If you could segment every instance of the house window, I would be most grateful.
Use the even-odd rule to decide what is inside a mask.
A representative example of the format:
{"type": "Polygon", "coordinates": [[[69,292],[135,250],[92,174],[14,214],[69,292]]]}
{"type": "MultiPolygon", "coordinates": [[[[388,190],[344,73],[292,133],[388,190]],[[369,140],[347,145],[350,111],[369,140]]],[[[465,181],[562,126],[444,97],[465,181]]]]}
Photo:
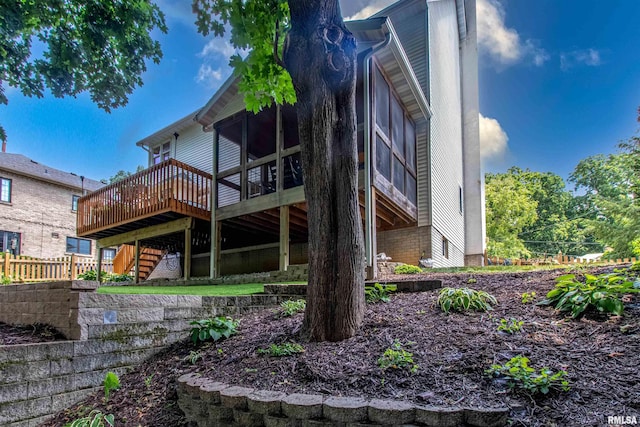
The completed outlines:
{"type": "Polygon", "coordinates": [[[17,232],[7,231],[0,231],[0,252],[8,252],[14,255],[20,255],[21,239],[21,234],[17,232]]]}
{"type": "Polygon", "coordinates": [[[416,191],[416,137],[415,126],[405,111],[403,106],[385,78],[381,70],[376,67],[375,72],[376,156],[376,168],[379,174],[385,178],[415,206],[417,198],[416,191]]]}
{"type": "Polygon", "coordinates": [[[90,240],[71,237],[66,237],[66,252],[70,253],[74,253],[86,255],[91,255],[91,242],[90,240]]]}
{"type": "Polygon", "coordinates": [[[152,151],[153,159],[153,165],[158,164],[169,159],[171,156],[171,142],[169,141],[161,145],[154,147],[152,151]]]}
{"type": "Polygon", "coordinates": [[[78,210],[78,203],[80,196],[74,195],[72,197],[72,206],[71,208],[73,212],[77,212],[78,210]]]}
{"type": "Polygon", "coordinates": [[[449,242],[444,236],[442,239],[442,255],[443,257],[448,259],[449,257],[449,242]]]}
{"type": "Polygon", "coordinates": [[[12,180],[7,178],[0,178],[0,184],[1,188],[0,195],[0,201],[9,203],[11,202],[11,198],[12,180]]]}
{"type": "Polygon", "coordinates": [[[112,261],[115,257],[116,253],[116,249],[112,248],[103,248],[102,253],[102,257],[103,261],[112,261]]]}

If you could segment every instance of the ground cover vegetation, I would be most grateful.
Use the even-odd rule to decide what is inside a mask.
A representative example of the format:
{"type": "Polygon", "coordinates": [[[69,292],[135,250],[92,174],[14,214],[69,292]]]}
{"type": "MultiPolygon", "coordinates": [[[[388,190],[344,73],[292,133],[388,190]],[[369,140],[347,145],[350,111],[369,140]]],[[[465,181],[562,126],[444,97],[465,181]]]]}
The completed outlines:
{"type": "MultiPolygon", "coordinates": [[[[439,292],[391,293],[389,302],[367,304],[364,324],[355,337],[339,342],[305,342],[301,339],[302,313],[283,318],[272,310],[247,315],[241,318],[235,335],[223,340],[200,343],[196,346],[189,340],[176,344],[121,378],[121,388],[113,392],[107,404],[101,395],[92,396],[58,416],[45,426],[62,425],[72,419],[80,408],[96,408],[115,417],[116,423],[127,425],[188,425],[176,405],[175,379],[185,372],[196,372],[229,384],[289,392],[399,399],[427,405],[509,407],[511,425],[540,426],[604,425],[610,414],[638,414],[640,389],[640,296],[636,293],[621,295],[624,310],[620,316],[589,307],[577,318],[552,306],[538,304],[562,281],[567,269],[559,268],[554,270],[495,273],[431,273],[417,278],[442,279],[446,287],[459,289],[467,287],[469,279],[475,278],[474,289],[491,295],[497,300],[490,311],[471,310],[443,312],[438,303],[439,292]],[[497,330],[503,319],[512,330],[523,322],[519,331],[512,333],[497,330]],[[296,343],[304,348],[302,352],[291,351],[296,343]],[[530,295],[527,303],[521,302],[524,294],[530,295]]],[[[596,277],[613,274],[636,274],[627,267],[616,273],[612,266],[575,272],[574,281],[585,283],[589,275],[596,277]]],[[[390,281],[399,280],[404,276],[391,276],[390,281]]]]}

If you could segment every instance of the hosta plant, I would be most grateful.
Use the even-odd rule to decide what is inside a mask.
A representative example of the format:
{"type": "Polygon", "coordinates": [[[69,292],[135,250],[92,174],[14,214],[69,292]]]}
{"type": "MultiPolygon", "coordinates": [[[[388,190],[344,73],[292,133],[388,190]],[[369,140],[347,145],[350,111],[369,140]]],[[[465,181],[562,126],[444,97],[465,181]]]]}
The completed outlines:
{"type": "Polygon", "coordinates": [[[232,319],[233,318],[220,316],[215,318],[196,320],[189,323],[193,326],[190,335],[194,344],[211,340],[215,342],[223,338],[227,338],[236,333],[239,322],[232,319]]]}
{"type": "Polygon", "coordinates": [[[75,420],[70,423],[66,424],[65,427],[106,427],[108,426],[112,427],[115,425],[114,416],[113,414],[105,414],[98,410],[92,410],[87,417],[83,417],[75,420]]]}
{"type": "Polygon", "coordinates": [[[563,370],[554,373],[548,367],[543,367],[539,372],[529,366],[529,359],[521,355],[512,358],[503,365],[494,364],[484,372],[491,376],[505,377],[510,388],[519,388],[532,395],[539,394],[546,394],[553,389],[568,391],[570,387],[566,378],[567,372],[563,370]]]}
{"type": "Polygon", "coordinates": [[[377,361],[379,367],[383,370],[391,368],[396,369],[406,369],[413,373],[417,372],[419,366],[413,362],[413,353],[409,352],[403,348],[403,344],[396,340],[395,340],[391,347],[387,348],[381,357],[377,361]]]}
{"type": "Polygon", "coordinates": [[[373,286],[369,286],[365,287],[365,294],[366,302],[370,303],[385,302],[385,303],[390,301],[389,293],[392,291],[388,285],[383,285],[379,283],[375,283],[373,286]]]}
{"type": "Polygon", "coordinates": [[[452,311],[465,311],[469,310],[478,311],[485,311],[492,310],[492,306],[497,304],[495,297],[484,291],[475,290],[470,288],[454,288],[446,287],[440,291],[437,303],[445,313],[452,311]]]}
{"type": "Polygon", "coordinates": [[[615,273],[596,275],[584,274],[584,283],[576,279],[575,275],[571,274],[561,276],[556,279],[556,287],[546,294],[546,299],[538,303],[538,305],[553,305],[557,310],[570,312],[573,318],[579,317],[588,309],[592,308],[601,312],[621,315],[625,309],[621,298],[625,294],[640,293],[640,281],[633,282],[623,275],[615,273]]]}

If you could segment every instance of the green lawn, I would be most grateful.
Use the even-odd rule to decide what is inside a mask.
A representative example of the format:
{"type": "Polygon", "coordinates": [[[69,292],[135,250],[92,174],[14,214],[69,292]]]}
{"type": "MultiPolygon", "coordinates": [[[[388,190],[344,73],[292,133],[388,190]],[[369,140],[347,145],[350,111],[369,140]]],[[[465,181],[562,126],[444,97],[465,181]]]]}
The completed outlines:
{"type": "Polygon", "coordinates": [[[183,286],[101,286],[96,292],[106,294],[151,294],[174,295],[192,295],[215,296],[230,296],[247,295],[264,292],[264,284],[251,283],[249,284],[227,285],[205,285],[183,286]]]}

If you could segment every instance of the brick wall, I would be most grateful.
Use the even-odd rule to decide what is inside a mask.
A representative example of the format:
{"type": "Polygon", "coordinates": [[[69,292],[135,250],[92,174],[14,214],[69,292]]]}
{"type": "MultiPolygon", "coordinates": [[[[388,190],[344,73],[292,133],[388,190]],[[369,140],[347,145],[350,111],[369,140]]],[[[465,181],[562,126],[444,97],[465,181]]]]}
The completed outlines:
{"type": "MultiPolygon", "coordinates": [[[[11,204],[0,203],[0,230],[21,233],[21,243],[20,254],[41,258],[53,258],[69,255],[66,251],[66,237],[76,237],[76,212],[72,211],[72,195],[82,195],[80,190],[41,181],[2,170],[0,176],[11,179],[12,183],[11,204]]],[[[95,243],[92,242],[92,256],[95,256],[95,243]]]]}
{"type": "Polygon", "coordinates": [[[395,262],[400,262],[413,265],[417,265],[420,258],[423,252],[425,253],[425,258],[431,257],[431,227],[426,226],[424,227],[411,227],[379,232],[377,234],[377,253],[383,252],[395,262]]]}

